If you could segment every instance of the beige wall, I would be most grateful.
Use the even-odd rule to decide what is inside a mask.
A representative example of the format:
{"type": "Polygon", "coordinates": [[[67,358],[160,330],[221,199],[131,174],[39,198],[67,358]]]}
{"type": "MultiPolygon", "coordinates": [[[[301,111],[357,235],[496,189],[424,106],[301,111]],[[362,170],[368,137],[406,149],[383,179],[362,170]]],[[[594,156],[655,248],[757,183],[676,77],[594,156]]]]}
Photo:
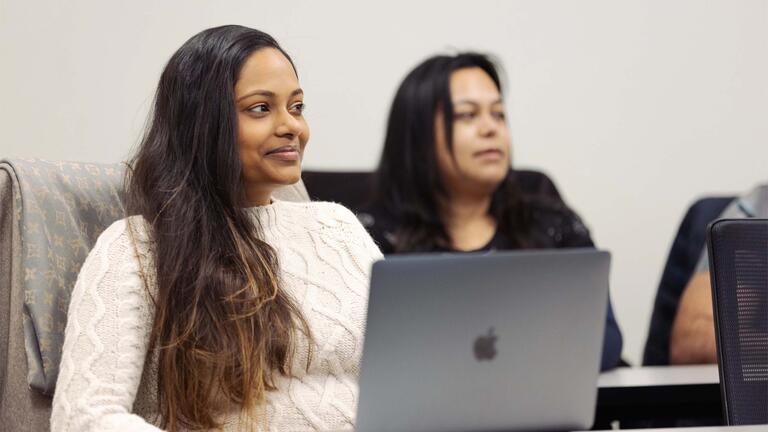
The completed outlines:
{"type": "Polygon", "coordinates": [[[378,157],[387,108],[399,79],[420,59],[439,50],[472,48],[498,54],[510,78],[507,99],[517,166],[539,167],[552,175],[569,201],[588,222],[599,245],[614,252],[612,291],[617,314],[625,335],[627,359],[639,361],[653,298],[670,242],[686,206],[698,195],[739,192],[768,176],[768,2],[743,0],[571,1],[500,1],[448,2],[443,0],[368,2],[295,1],[291,2],[235,1],[54,1],[0,0],[0,156],[33,156],[55,159],[114,161],[124,159],[138,138],[159,72],[170,55],[187,37],[206,27],[232,22],[252,26],[271,32],[295,58],[307,94],[308,114],[313,132],[305,166],[316,168],[373,168],[378,157]]]}

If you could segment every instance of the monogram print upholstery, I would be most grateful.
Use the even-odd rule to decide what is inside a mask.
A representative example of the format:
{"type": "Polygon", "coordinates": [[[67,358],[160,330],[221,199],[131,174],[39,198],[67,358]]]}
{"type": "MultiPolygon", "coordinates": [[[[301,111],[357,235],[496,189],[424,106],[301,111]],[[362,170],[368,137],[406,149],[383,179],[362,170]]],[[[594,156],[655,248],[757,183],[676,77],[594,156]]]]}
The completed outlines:
{"type": "Polygon", "coordinates": [[[125,216],[121,196],[123,169],[119,164],[110,165],[70,162],[52,162],[41,160],[14,159],[3,161],[3,168],[12,174],[17,186],[13,199],[14,216],[21,239],[19,258],[21,274],[14,278],[23,285],[23,318],[24,340],[28,366],[27,379],[29,386],[45,394],[52,394],[56,382],[69,298],[81,265],[100,233],[114,221],[125,216]]]}
{"type": "MultiPolygon", "coordinates": [[[[0,193],[0,219],[10,220],[12,235],[0,240],[2,247],[0,261],[14,261],[2,268],[17,269],[16,274],[0,276],[0,283],[13,285],[0,288],[2,293],[23,292],[22,321],[27,364],[27,383],[33,389],[52,396],[57,378],[70,295],[82,264],[99,235],[113,222],[126,216],[122,198],[124,164],[104,164],[52,161],[36,159],[0,160],[0,176],[10,181],[11,187],[0,193]]],[[[307,191],[301,183],[276,190],[275,197],[287,201],[308,201],[307,191]]],[[[9,339],[8,333],[14,331],[4,322],[3,339],[9,339]]],[[[3,363],[7,362],[7,352],[0,351],[3,363]]]]}

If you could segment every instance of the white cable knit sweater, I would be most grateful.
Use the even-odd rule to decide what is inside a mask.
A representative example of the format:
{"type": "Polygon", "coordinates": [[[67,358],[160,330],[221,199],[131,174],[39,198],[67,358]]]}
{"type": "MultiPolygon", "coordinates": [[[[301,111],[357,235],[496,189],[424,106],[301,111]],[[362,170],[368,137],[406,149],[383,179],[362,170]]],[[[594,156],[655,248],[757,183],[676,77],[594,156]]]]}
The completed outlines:
{"type": "MultiPolygon", "coordinates": [[[[297,302],[310,326],[315,342],[312,365],[308,371],[304,368],[308,347],[306,339],[298,343],[293,370],[297,377],[278,381],[278,390],[268,393],[263,417],[255,424],[242,421],[236,408],[224,409],[221,415],[224,430],[249,430],[292,431],[349,429],[353,426],[357,399],[357,388],[371,264],[382,256],[380,251],[352,213],[340,205],[320,202],[302,203],[276,201],[271,205],[250,209],[261,224],[265,240],[277,250],[283,287],[297,302]]],[[[135,251],[128,228],[127,218],[114,223],[102,233],[81,269],[70,303],[61,364],[53,405],[51,420],[52,431],[157,431],[156,394],[156,357],[147,353],[153,316],[151,300],[143,284],[135,251]]],[[[151,258],[144,241],[138,241],[138,250],[144,269],[151,258]]],[[[131,224],[139,240],[146,240],[146,232],[134,217],[131,224]]]]}

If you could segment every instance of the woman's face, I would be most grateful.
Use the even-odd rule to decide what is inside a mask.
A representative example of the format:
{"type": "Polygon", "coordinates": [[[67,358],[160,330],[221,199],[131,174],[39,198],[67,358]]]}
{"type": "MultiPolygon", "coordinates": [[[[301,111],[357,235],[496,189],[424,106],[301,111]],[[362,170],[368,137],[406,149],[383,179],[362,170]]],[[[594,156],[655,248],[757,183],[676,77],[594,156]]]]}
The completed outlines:
{"type": "Polygon", "coordinates": [[[453,121],[453,153],[449,150],[444,131],[443,111],[436,112],[435,131],[438,168],[449,193],[455,193],[463,190],[493,192],[507,174],[510,164],[509,160],[510,140],[501,97],[498,89],[488,74],[478,67],[455,70],[451,75],[449,85],[454,114],[453,121]]]}
{"type": "Polygon", "coordinates": [[[296,183],[300,178],[303,153],[309,137],[309,127],[303,116],[303,100],[304,96],[293,67],[289,61],[278,49],[265,48],[257,51],[250,56],[241,69],[239,78],[235,86],[235,97],[238,116],[238,140],[242,170],[242,176],[249,200],[253,201],[265,196],[267,200],[274,189],[280,186],[296,183]]]}

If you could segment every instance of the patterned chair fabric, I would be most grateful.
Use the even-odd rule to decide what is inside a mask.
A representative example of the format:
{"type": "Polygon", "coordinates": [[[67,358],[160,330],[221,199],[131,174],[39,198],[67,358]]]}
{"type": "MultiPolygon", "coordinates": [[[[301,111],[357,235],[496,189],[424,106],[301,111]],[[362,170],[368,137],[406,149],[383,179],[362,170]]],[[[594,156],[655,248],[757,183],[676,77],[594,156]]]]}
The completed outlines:
{"type": "Polygon", "coordinates": [[[125,214],[120,193],[123,171],[119,166],[57,162],[16,160],[12,163],[19,187],[20,196],[16,197],[22,241],[20,258],[23,271],[24,303],[24,332],[28,367],[27,380],[31,388],[52,396],[57,377],[70,294],[81,265],[101,232],[125,214]]]}
{"type": "MultiPolygon", "coordinates": [[[[70,294],[82,263],[101,232],[125,214],[122,197],[123,165],[70,162],[54,162],[35,159],[0,160],[0,393],[0,424],[7,426],[16,425],[9,430],[47,430],[50,403],[57,377],[70,294]],[[45,418],[36,423],[32,420],[22,423],[21,419],[39,408],[45,411],[45,418]],[[17,394],[27,385],[32,391],[23,389],[28,395],[17,394]]],[[[275,197],[291,201],[305,201],[309,199],[302,182],[276,191],[275,197]]]]}

